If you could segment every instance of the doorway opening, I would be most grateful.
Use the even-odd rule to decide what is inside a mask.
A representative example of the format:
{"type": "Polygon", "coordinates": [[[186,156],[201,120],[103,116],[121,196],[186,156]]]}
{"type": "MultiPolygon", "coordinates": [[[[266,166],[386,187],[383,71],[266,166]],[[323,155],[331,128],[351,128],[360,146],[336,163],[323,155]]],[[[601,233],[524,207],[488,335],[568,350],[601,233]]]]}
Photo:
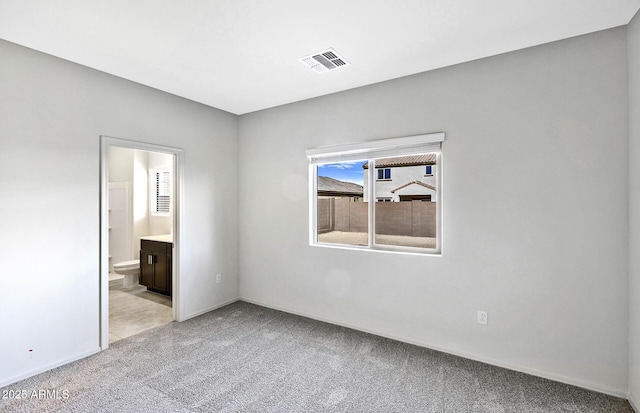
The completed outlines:
{"type": "Polygon", "coordinates": [[[179,257],[182,150],[175,148],[109,137],[101,136],[100,177],[101,182],[100,229],[100,347],[104,350],[113,342],[175,320],[179,321],[179,257]]]}

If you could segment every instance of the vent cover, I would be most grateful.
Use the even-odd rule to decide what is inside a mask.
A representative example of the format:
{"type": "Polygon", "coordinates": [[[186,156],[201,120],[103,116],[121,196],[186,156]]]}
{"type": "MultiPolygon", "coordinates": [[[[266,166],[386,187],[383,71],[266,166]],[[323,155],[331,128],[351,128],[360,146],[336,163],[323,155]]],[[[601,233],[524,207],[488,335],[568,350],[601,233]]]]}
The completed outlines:
{"type": "Polygon", "coordinates": [[[335,52],[332,48],[330,48],[324,51],[300,58],[299,60],[307,66],[319,73],[320,73],[350,65],[349,63],[335,52]]]}

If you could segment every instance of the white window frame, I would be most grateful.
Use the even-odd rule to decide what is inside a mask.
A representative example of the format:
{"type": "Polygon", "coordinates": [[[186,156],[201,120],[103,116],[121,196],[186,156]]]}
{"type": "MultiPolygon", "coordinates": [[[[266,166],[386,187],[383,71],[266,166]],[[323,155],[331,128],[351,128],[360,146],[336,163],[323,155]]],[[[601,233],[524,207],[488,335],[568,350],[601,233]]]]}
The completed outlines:
{"type": "Polygon", "coordinates": [[[372,251],[395,252],[436,256],[442,256],[442,177],[443,173],[442,156],[442,142],[446,139],[443,132],[347,144],[308,149],[306,153],[309,160],[309,180],[310,198],[309,213],[309,242],[311,246],[372,251]],[[374,192],[377,179],[377,171],[375,167],[375,159],[422,153],[436,153],[436,159],[435,172],[438,201],[436,207],[436,247],[432,249],[379,244],[375,244],[375,197],[374,192]],[[363,200],[368,203],[368,246],[363,246],[344,244],[319,243],[317,237],[317,166],[321,164],[363,160],[367,159],[369,163],[367,170],[369,186],[368,193],[368,198],[363,200]]]}

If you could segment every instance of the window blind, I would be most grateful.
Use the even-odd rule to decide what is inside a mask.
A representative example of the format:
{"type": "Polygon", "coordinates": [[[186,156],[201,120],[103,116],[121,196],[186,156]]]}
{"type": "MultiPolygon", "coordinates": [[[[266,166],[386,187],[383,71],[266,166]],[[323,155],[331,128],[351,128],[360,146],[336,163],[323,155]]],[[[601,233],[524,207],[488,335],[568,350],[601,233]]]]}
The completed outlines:
{"type": "Polygon", "coordinates": [[[156,189],[156,212],[163,213],[170,213],[170,173],[166,171],[162,172],[156,172],[156,181],[155,185],[156,189]]]}
{"type": "Polygon", "coordinates": [[[339,145],[314,148],[306,150],[306,154],[311,164],[319,164],[359,160],[372,159],[421,153],[439,152],[441,148],[441,144],[445,138],[445,134],[442,132],[437,133],[395,138],[384,139],[364,142],[339,145]]]}

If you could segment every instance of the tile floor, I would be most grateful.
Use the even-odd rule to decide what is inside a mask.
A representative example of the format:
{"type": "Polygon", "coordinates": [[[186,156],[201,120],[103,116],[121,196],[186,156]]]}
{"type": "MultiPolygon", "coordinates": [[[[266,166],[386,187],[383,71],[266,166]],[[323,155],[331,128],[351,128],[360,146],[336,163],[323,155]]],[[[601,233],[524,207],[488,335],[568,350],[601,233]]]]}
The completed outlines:
{"type": "Polygon", "coordinates": [[[122,278],[110,275],[109,298],[109,342],[111,343],[147,330],[173,321],[172,301],[170,297],[147,291],[146,287],[139,285],[129,288],[122,288],[122,278]]]}

